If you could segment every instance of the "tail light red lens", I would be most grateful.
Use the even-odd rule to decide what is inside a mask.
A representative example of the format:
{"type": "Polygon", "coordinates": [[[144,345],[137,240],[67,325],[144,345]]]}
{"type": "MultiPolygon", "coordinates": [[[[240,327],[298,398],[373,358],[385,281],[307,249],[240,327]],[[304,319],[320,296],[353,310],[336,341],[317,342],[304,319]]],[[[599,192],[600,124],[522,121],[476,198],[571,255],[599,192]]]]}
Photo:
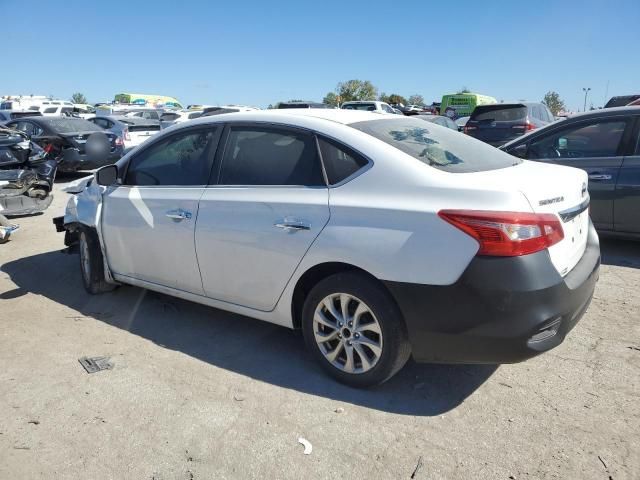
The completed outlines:
{"type": "Polygon", "coordinates": [[[477,129],[477,127],[475,126],[469,126],[465,125],[463,130],[465,134],[469,134],[469,132],[477,129]]]}
{"type": "Polygon", "coordinates": [[[437,214],[443,219],[475,239],[480,245],[477,255],[500,256],[519,256],[534,253],[545,249],[561,241],[564,237],[563,228],[557,216],[553,214],[540,214],[521,212],[505,212],[462,210],[442,210],[437,214]]]}
{"type": "Polygon", "coordinates": [[[123,140],[120,136],[116,136],[115,140],[114,142],[116,146],[119,146],[124,145],[124,141],[123,140]]]}

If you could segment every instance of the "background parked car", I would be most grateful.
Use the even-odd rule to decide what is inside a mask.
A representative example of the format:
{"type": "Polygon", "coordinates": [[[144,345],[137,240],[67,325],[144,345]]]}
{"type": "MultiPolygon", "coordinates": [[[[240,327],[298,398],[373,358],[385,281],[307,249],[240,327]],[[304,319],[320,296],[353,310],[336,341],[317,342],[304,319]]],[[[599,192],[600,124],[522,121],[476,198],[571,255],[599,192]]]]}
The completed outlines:
{"type": "Polygon", "coordinates": [[[464,133],[494,146],[499,146],[530,131],[547,125],[553,122],[554,118],[549,109],[543,103],[501,103],[503,104],[482,105],[475,108],[464,128],[464,133]]]}
{"type": "Polygon", "coordinates": [[[68,117],[57,117],[43,116],[41,117],[27,117],[10,121],[6,125],[11,128],[24,132],[37,144],[46,151],[49,156],[55,158],[59,163],[57,170],[67,172],[81,170],[89,170],[113,163],[122,156],[124,149],[123,141],[116,134],[106,131],[94,124],[84,119],[68,117]]]}
{"type": "Polygon", "coordinates": [[[634,94],[632,95],[614,96],[605,104],[604,108],[611,108],[616,107],[627,106],[636,101],[640,99],[640,94],[634,94]]]}
{"type": "Polygon", "coordinates": [[[37,116],[42,116],[41,112],[29,110],[0,110],[0,123],[7,122],[14,119],[26,117],[37,116]]]}
{"type": "Polygon", "coordinates": [[[187,110],[180,110],[176,111],[164,112],[160,117],[160,123],[161,129],[167,128],[173,125],[197,118],[201,116],[203,112],[199,111],[187,110]]]}
{"type": "Polygon", "coordinates": [[[31,214],[45,210],[50,204],[52,200],[50,193],[52,189],[57,167],[57,162],[48,156],[45,151],[29,139],[25,133],[8,128],[0,127],[0,213],[10,216],[31,214]]]}
{"type": "Polygon", "coordinates": [[[456,125],[458,126],[458,130],[460,131],[464,131],[464,128],[468,121],[470,117],[468,116],[464,116],[466,117],[461,117],[455,120],[456,125]]]}
{"type": "Polygon", "coordinates": [[[596,110],[572,116],[565,120],[550,125],[531,134],[511,142],[501,147],[507,152],[521,158],[576,167],[585,170],[589,176],[589,184],[588,188],[591,198],[590,213],[595,226],[600,232],[607,232],[622,236],[634,236],[640,238],[640,106],[596,110]]]}
{"type": "Polygon", "coordinates": [[[351,102],[346,102],[341,105],[341,109],[352,110],[357,110],[373,112],[387,114],[396,114],[393,108],[388,104],[384,102],[376,101],[349,101],[351,102]]]}
{"type": "Polygon", "coordinates": [[[299,102],[279,102],[277,109],[289,109],[296,108],[300,109],[315,108],[320,108],[325,109],[334,108],[329,105],[323,103],[317,102],[312,102],[303,101],[299,102]]]}
{"type": "Polygon", "coordinates": [[[415,117],[432,123],[440,125],[444,127],[459,131],[458,125],[452,120],[449,117],[437,115],[418,115],[415,117]]]}
{"type": "Polygon", "coordinates": [[[258,108],[238,105],[227,105],[223,106],[217,106],[207,107],[203,109],[201,116],[202,117],[217,115],[228,113],[235,113],[245,111],[254,111],[259,110],[258,108]]]}
{"type": "Polygon", "coordinates": [[[151,120],[138,117],[116,116],[95,116],[87,120],[119,136],[124,142],[125,151],[136,146],[137,146],[156,133],[160,131],[160,124],[159,120],[151,120]]]}

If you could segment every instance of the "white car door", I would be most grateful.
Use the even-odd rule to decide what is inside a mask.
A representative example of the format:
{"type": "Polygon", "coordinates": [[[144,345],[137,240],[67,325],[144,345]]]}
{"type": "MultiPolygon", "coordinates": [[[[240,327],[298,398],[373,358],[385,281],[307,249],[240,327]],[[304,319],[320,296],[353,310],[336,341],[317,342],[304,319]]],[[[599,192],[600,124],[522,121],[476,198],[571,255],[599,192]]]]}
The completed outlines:
{"type": "Polygon", "coordinates": [[[198,203],[210,176],[213,158],[222,127],[209,126],[181,130],[150,145],[132,157],[127,167],[122,185],[108,190],[103,197],[102,230],[108,263],[114,274],[141,280],[201,295],[203,290],[194,247],[195,224],[198,212],[198,203]]]}
{"type": "Polygon", "coordinates": [[[205,292],[208,297],[264,311],[272,310],[300,261],[329,219],[328,192],[314,136],[306,132],[280,127],[232,124],[225,133],[226,143],[217,163],[218,184],[207,187],[200,202],[196,236],[196,250],[205,292]]]}

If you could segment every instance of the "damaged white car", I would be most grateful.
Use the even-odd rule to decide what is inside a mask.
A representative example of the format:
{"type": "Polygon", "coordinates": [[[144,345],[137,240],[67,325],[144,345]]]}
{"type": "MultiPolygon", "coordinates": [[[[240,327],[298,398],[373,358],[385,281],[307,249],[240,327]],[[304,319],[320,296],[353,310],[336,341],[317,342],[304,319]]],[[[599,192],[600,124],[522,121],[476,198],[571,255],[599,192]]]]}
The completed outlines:
{"type": "Polygon", "coordinates": [[[587,310],[597,281],[600,259],[598,237],[590,221],[586,173],[576,169],[523,161],[452,130],[411,117],[340,110],[306,109],[292,114],[285,110],[234,113],[193,120],[163,131],[113,164],[77,184],[64,216],[55,220],[58,229],[66,232],[66,245],[78,244],[83,284],[91,294],[110,290],[118,283],[134,285],[288,327],[301,329],[310,352],[327,372],[341,382],[360,387],[381,383],[394,375],[412,355],[417,362],[506,363],[522,361],[558,346],[587,310]]]}

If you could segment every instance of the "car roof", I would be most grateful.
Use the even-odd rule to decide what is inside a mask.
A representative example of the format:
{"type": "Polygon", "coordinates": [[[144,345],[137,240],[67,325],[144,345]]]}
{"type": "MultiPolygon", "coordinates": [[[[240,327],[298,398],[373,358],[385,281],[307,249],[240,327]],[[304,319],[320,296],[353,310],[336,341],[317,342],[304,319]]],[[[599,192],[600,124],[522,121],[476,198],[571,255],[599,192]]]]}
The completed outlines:
{"type": "Polygon", "coordinates": [[[279,123],[285,123],[289,120],[292,124],[296,124],[300,117],[310,117],[347,125],[359,122],[373,120],[388,120],[395,117],[399,119],[404,118],[404,116],[382,115],[377,113],[353,110],[331,109],[311,109],[277,109],[250,111],[231,113],[214,116],[203,117],[199,119],[194,119],[193,122],[205,123],[231,120],[264,122],[275,121],[279,123]]]}
{"type": "Polygon", "coordinates": [[[588,111],[575,114],[566,118],[569,120],[577,118],[583,118],[602,117],[614,115],[626,114],[630,113],[635,114],[640,114],[640,106],[623,106],[621,107],[614,107],[588,111]]]}

